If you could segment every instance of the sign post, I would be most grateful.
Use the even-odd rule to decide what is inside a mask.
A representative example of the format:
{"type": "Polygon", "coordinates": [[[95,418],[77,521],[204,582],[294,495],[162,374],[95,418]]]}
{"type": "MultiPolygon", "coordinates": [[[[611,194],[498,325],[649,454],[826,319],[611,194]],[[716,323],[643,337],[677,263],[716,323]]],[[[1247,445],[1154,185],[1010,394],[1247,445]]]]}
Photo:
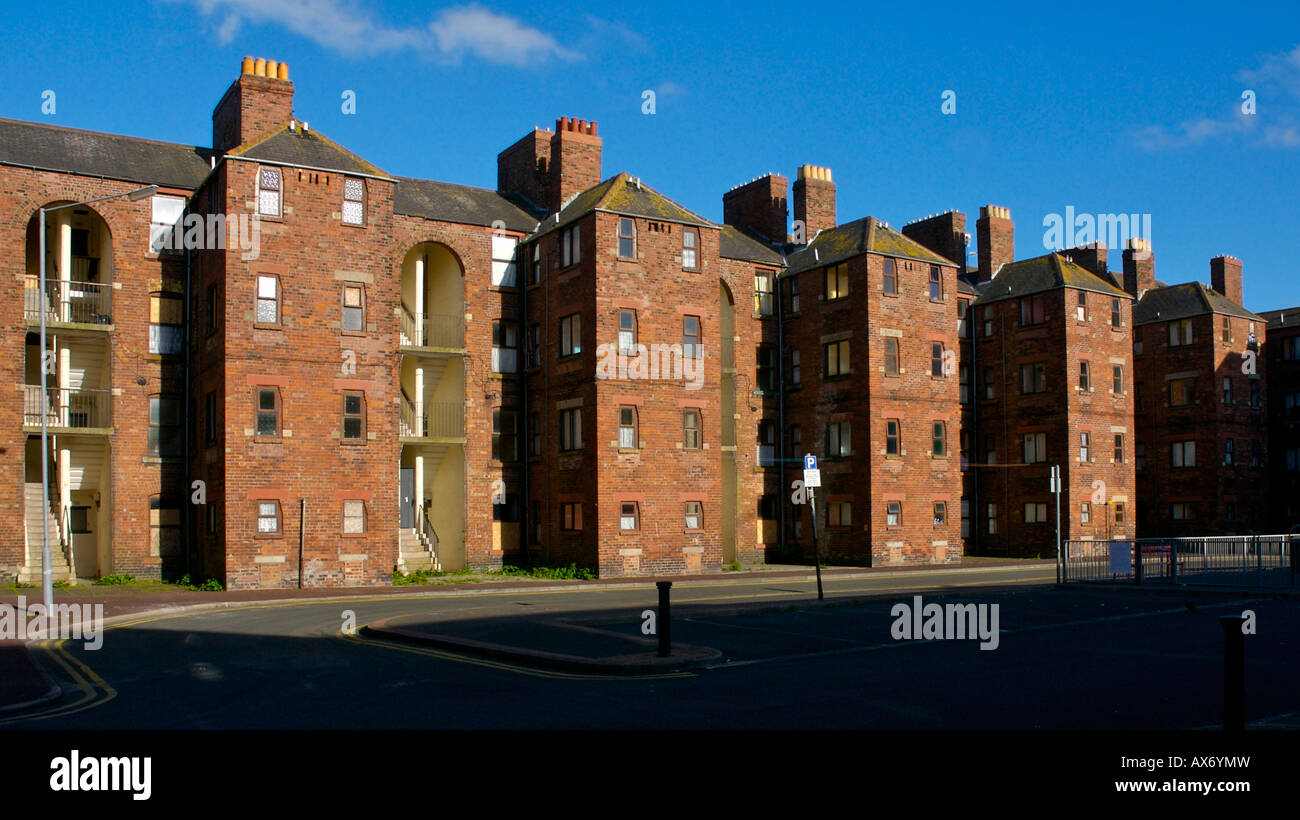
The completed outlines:
{"type": "Polygon", "coordinates": [[[806,454],[804,460],[803,480],[805,489],[807,490],[812,520],[812,528],[814,543],[814,561],[817,581],[818,599],[823,600],[824,594],[820,568],[820,554],[816,512],[815,505],[815,488],[821,487],[820,472],[816,455],[806,454]]]}
{"type": "Polygon", "coordinates": [[[1061,584],[1065,577],[1065,558],[1062,552],[1061,527],[1060,520],[1060,502],[1061,486],[1060,467],[1055,465],[1051,467],[1050,484],[1049,490],[1055,495],[1056,519],[1056,554],[1057,584],[1061,584]]]}

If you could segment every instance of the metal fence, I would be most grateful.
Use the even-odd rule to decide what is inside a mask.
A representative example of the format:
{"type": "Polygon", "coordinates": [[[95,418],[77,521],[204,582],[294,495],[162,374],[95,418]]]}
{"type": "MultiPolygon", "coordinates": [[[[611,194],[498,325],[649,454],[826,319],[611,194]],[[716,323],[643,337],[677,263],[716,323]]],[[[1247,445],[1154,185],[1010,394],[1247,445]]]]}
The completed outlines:
{"type": "Polygon", "coordinates": [[[88,389],[77,390],[54,388],[48,388],[46,392],[47,399],[43,403],[40,385],[24,385],[24,425],[39,426],[44,412],[47,426],[62,428],[108,428],[112,426],[111,415],[112,394],[110,390],[88,389]]]}
{"type": "Polygon", "coordinates": [[[47,280],[43,299],[38,284],[38,277],[28,275],[25,292],[24,317],[28,323],[38,323],[44,310],[47,323],[74,323],[106,325],[112,323],[111,307],[112,285],[81,281],[47,280]]]}
{"type": "Polygon", "coordinates": [[[1265,586],[1296,583],[1297,549],[1300,545],[1300,534],[1274,534],[1270,535],[1220,536],[1101,541],[1097,540],[1066,541],[1063,547],[1062,580],[1066,583],[1127,581],[1139,584],[1173,584],[1182,583],[1265,586]]]}

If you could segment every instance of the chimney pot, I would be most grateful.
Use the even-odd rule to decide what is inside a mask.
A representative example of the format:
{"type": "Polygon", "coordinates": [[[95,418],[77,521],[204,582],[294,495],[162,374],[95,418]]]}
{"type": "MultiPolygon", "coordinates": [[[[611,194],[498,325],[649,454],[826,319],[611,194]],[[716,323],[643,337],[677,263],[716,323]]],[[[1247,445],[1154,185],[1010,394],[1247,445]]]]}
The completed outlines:
{"type": "Polygon", "coordinates": [[[285,81],[290,80],[289,71],[289,67],[287,62],[280,62],[278,70],[278,79],[285,81]]]}
{"type": "Polygon", "coordinates": [[[247,56],[242,59],[241,70],[241,74],[253,74],[255,62],[253,57],[247,56]]]}
{"type": "Polygon", "coordinates": [[[266,75],[266,60],[263,58],[256,58],[254,66],[254,76],[265,77],[266,75]]]}
{"type": "Polygon", "coordinates": [[[278,78],[279,65],[277,60],[268,60],[266,64],[266,77],[274,79],[278,78]]]}

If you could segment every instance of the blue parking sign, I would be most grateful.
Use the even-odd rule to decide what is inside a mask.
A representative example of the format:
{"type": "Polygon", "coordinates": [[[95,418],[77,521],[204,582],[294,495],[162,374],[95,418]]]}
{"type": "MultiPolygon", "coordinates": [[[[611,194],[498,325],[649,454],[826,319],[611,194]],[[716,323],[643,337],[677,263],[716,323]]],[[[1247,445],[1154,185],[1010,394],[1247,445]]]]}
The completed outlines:
{"type": "Polygon", "coordinates": [[[804,470],[818,470],[817,458],[816,455],[808,454],[804,456],[804,470]]]}

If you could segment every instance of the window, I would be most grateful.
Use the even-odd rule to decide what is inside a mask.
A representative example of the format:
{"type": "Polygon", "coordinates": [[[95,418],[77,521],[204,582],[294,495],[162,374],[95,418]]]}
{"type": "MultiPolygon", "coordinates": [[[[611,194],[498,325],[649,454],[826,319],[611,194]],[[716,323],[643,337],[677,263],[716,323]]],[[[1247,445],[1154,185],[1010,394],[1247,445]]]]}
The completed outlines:
{"type": "Polygon", "coordinates": [[[969,365],[962,364],[959,368],[959,403],[966,404],[970,402],[969,393],[970,370],[969,365]]]}
{"type": "Polygon", "coordinates": [[[492,256],[491,269],[491,285],[497,287],[512,288],[516,286],[516,265],[514,261],[518,244],[518,238],[506,235],[493,234],[491,241],[492,256]]]}
{"type": "Polygon", "coordinates": [[[883,279],[883,289],[885,294],[892,295],[898,295],[898,285],[896,263],[894,259],[886,257],[883,261],[884,270],[883,279]]]}
{"type": "Polygon", "coordinates": [[[697,231],[689,229],[683,229],[682,236],[682,268],[688,270],[695,270],[698,266],[697,241],[697,231]]]}
{"type": "Polygon", "coordinates": [[[619,315],[618,348],[620,352],[634,352],[637,341],[637,319],[635,310],[620,310],[619,315]]]}
{"type": "Polygon", "coordinates": [[[932,427],[932,455],[935,457],[942,457],[947,455],[946,448],[946,426],[944,422],[940,421],[934,421],[932,427]]]}
{"type": "Polygon", "coordinates": [[[1119,524],[1124,523],[1125,519],[1125,507],[1124,503],[1118,503],[1118,502],[1113,505],[1114,509],[1114,523],[1119,524]]]}
{"type": "Polygon", "coordinates": [[[493,320],[492,327],[492,358],[491,365],[493,373],[512,373],[517,372],[518,355],[518,328],[514,323],[502,320],[493,320]]]}
{"type": "Polygon", "coordinates": [[[684,525],[686,530],[698,530],[702,529],[702,506],[700,502],[688,502],[684,503],[684,525]]]}
{"type": "Polygon", "coordinates": [[[701,343],[702,333],[700,318],[696,316],[683,316],[683,339],[682,344],[683,356],[691,358],[699,358],[704,354],[701,343]]]}
{"type": "Polygon", "coordinates": [[[985,442],[985,462],[991,465],[997,463],[996,437],[993,435],[986,435],[985,442]]]}
{"type": "Polygon", "coordinates": [[[221,312],[220,295],[220,290],[218,284],[211,284],[206,288],[205,311],[205,329],[209,334],[218,328],[219,324],[218,318],[221,312]]]}
{"type": "Polygon", "coordinates": [[[891,419],[886,421],[886,455],[891,456],[896,456],[901,455],[901,423],[899,420],[891,419]]]}
{"type": "Polygon", "coordinates": [[[529,425],[529,434],[530,438],[529,451],[529,456],[540,456],[542,439],[541,432],[541,421],[539,413],[534,412],[530,414],[529,425]]]}
{"type": "Polygon", "coordinates": [[[582,531],[582,504],[578,502],[561,503],[561,531],[582,531]]]}
{"type": "Polygon", "coordinates": [[[343,303],[342,330],[350,332],[361,332],[364,327],[364,288],[358,285],[345,285],[343,289],[343,303]]]}
{"type": "Polygon", "coordinates": [[[840,299],[847,297],[849,286],[847,264],[842,263],[838,265],[827,267],[825,271],[825,299],[828,301],[840,299]]]}
{"type": "Polygon", "coordinates": [[[343,397],[343,442],[364,442],[366,438],[366,421],[364,393],[358,392],[346,392],[343,397]]]}
{"type": "Polygon", "coordinates": [[[1260,389],[1259,382],[1253,379],[1249,382],[1250,386],[1249,406],[1256,408],[1260,407],[1260,389]]]}
{"type": "Polygon", "coordinates": [[[1020,298],[1020,325],[1027,326],[1041,324],[1046,321],[1046,294],[1037,294],[1036,295],[1020,298]]]}
{"type": "Polygon", "coordinates": [[[1233,465],[1234,461],[1234,452],[1235,446],[1234,439],[1229,438],[1224,441],[1225,446],[1224,453],[1224,465],[1233,465]]]}
{"type": "Polygon", "coordinates": [[[1123,434],[1114,434],[1114,450],[1113,455],[1114,463],[1120,464],[1125,462],[1124,447],[1124,438],[1123,434]]]}
{"type": "Polygon", "coordinates": [[[1080,290],[1077,295],[1076,317],[1079,322],[1087,322],[1087,310],[1086,293],[1080,290]]]}
{"type": "Polygon", "coordinates": [[[1080,522],[1083,524],[1087,524],[1091,523],[1091,507],[1090,502],[1081,502],[1080,509],[1080,522]]]}
{"type": "Polygon", "coordinates": [[[205,398],[205,443],[210,445],[216,443],[218,436],[219,422],[217,404],[217,393],[214,391],[206,393],[205,398]]]}
{"type": "Polygon", "coordinates": [[[885,371],[886,375],[896,376],[900,373],[899,350],[899,339],[892,337],[886,337],[884,340],[884,353],[885,371]]]}
{"type": "Polygon", "coordinates": [[[639,442],[637,431],[637,412],[635,407],[631,406],[619,407],[619,436],[618,441],[620,449],[637,449],[639,442]]]}
{"type": "Polygon", "coordinates": [[[1174,502],[1171,506],[1171,515],[1174,520],[1195,520],[1195,503],[1174,502]]]}
{"type": "Polygon", "coordinates": [[[256,322],[264,324],[277,324],[279,320],[279,295],[278,276],[258,275],[257,280],[256,303],[256,322]]]}
{"type": "Polygon", "coordinates": [[[356,499],[343,500],[343,508],[342,533],[347,534],[362,534],[366,532],[365,501],[356,499]]]}
{"type": "Polygon", "coordinates": [[[971,508],[969,500],[963,499],[961,502],[961,538],[969,538],[971,535],[971,508]]]}
{"type": "Polygon", "coordinates": [[[895,501],[891,501],[886,503],[886,522],[888,527],[896,527],[901,525],[901,502],[895,501]]]}
{"type": "Polygon", "coordinates": [[[530,284],[540,284],[542,271],[541,243],[536,241],[532,247],[532,253],[531,262],[529,266],[529,280],[530,284]]]}
{"type": "Polygon", "coordinates": [[[940,267],[934,265],[930,266],[929,281],[929,297],[931,301],[941,301],[943,298],[941,271],[940,267]]]}
{"type": "Polygon", "coordinates": [[[990,338],[993,334],[993,310],[991,306],[985,306],[983,309],[983,335],[990,338]]]}
{"type": "Polygon", "coordinates": [[[796,385],[801,384],[801,355],[799,349],[793,349],[789,351],[790,359],[790,383],[796,385]]]}
{"type": "Polygon", "coordinates": [[[769,345],[760,345],[756,352],[757,363],[756,382],[757,389],[761,391],[777,391],[776,347],[769,345]]]}
{"type": "Polygon", "coordinates": [[[968,338],[972,335],[968,320],[969,308],[969,300],[958,298],[958,338],[968,338]]]}
{"type": "Polygon", "coordinates": [[[1228,521],[1236,521],[1236,506],[1235,502],[1229,501],[1225,503],[1225,519],[1228,521]]]}
{"type": "Polygon", "coordinates": [[[996,534],[997,530],[997,504],[986,504],[986,511],[987,532],[990,534],[996,534]]]}
{"type": "Polygon", "coordinates": [[[850,374],[849,339],[828,343],[824,347],[824,369],[826,377],[846,375],[850,374]]]}
{"type": "Polygon", "coordinates": [[[1123,365],[1113,365],[1112,370],[1112,391],[1115,395],[1124,393],[1123,365]]]}
{"type": "Polygon", "coordinates": [[[1195,378],[1190,378],[1170,380],[1169,385],[1169,401],[1171,406],[1188,406],[1194,404],[1194,394],[1195,378]]]}
{"type": "Polygon", "coordinates": [[[625,531],[634,531],[639,529],[639,506],[637,502],[622,502],[620,516],[620,530],[625,531]]]}
{"type": "Polygon", "coordinates": [[[1223,315],[1221,326],[1221,341],[1225,343],[1230,343],[1232,340],[1232,335],[1229,317],[1223,315]]]}
{"type": "Polygon", "coordinates": [[[256,435],[261,436],[278,437],[280,433],[280,398],[278,388],[259,388],[257,392],[256,435]]]}
{"type": "Polygon", "coordinates": [[[576,224],[561,232],[560,241],[561,269],[580,263],[581,259],[580,240],[580,226],[576,224]]]}
{"type": "MultiPolygon", "coordinates": [[[[179,250],[183,245],[180,228],[185,208],[185,198],[160,195],[155,195],[151,199],[150,252],[157,254],[170,249],[179,250]]],[[[77,254],[78,248],[73,251],[74,255],[85,256],[90,254],[77,254]]]]}
{"type": "Polygon", "coordinates": [[[972,431],[969,429],[963,429],[959,431],[959,452],[962,470],[968,469],[972,436],[972,431]]]}
{"type": "Polygon", "coordinates": [[[1145,444],[1139,441],[1135,446],[1135,455],[1136,469],[1141,470],[1145,469],[1146,463],[1146,455],[1145,444]]]}
{"type": "Polygon", "coordinates": [[[852,525],[852,502],[842,501],[828,503],[828,526],[837,527],[848,527],[852,525]]]}
{"type": "Polygon", "coordinates": [[[1045,433],[1031,433],[1023,435],[1023,463],[1038,463],[1046,461],[1045,433]]]}
{"type": "Polygon", "coordinates": [[[1143,395],[1142,384],[1135,382],[1134,397],[1135,411],[1139,412],[1143,411],[1143,395]]]}
{"type": "Polygon", "coordinates": [[[1169,346],[1172,347],[1192,344],[1193,340],[1191,319],[1182,319],[1169,322],[1168,326],[1169,346]]]}
{"type": "Polygon", "coordinates": [[[1045,364],[1041,363],[1022,365],[1020,369],[1021,379],[1021,390],[1022,394],[1046,393],[1045,364]]]}
{"type": "Polygon", "coordinates": [[[279,534],[281,530],[280,519],[280,507],[278,501],[257,501],[257,530],[260,535],[279,534]]]}
{"type": "Polygon", "coordinates": [[[260,168],[258,176],[258,213],[263,216],[281,217],[281,181],[279,169],[274,168],[260,168]]]}
{"type": "Polygon", "coordinates": [[[758,424],[757,433],[758,448],[757,453],[758,466],[766,467],[774,465],[776,438],[776,423],[771,420],[760,420],[758,424]]]}
{"type": "MultiPolygon", "coordinates": [[[[1080,432],[1080,440],[1079,459],[1082,463],[1091,461],[1090,454],[1090,432],[1080,432]]],[[[1041,461],[1042,459],[1037,459],[1041,461]]]]}
{"type": "Polygon", "coordinates": [[[767,494],[759,497],[758,512],[758,518],[765,520],[773,520],[778,518],[778,512],[777,497],[772,494],[767,494]]]}
{"type": "Polygon", "coordinates": [[[636,259],[636,237],[635,220],[622,217],[619,222],[618,235],[618,256],[622,258],[636,259]]]}
{"type": "Polygon", "coordinates": [[[582,449],[581,408],[572,408],[559,411],[559,450],[564,451],[570,451],[582,449]]]}
{"type": "Polygon", "coordinates": [[[699,449],[701,445],[700,411],[695,409],[688,409],[683,412],[683,449],[699,449]]]}
{"type": "Polygon", "coordinates": [[[994,369],[985,367],[983,371],[984,399],[994,399],[996,394],[995,383],[994,369]]]}
{"type": "Polygon", "coordinates": [[[799,290],[799,281],[797,277],[793,277],[788,280],[789,305],[790,313],[798,313],[800,309],[799,290]]]}
{"type": "Polygon", "coordinates": [[[944,344],[937,342],[932,342],[931,347],[931,376],[937,378],[942,378],[946,376],[945,367],[944,344]]]}
{"type": "Polygon", "coordinates": [[[1112,298],[1111,303],[1111,319],[1112,327],[1118,328],[1122,326],[1122,304],[1120,298],[1112,298]]]}
{"type": "Polygon", "coordinates": [[[1172,467],[1195,467],[1195,440],[1182,441],[1172,442],[1170,446],[1170,462],[1172,467]]]}
{"type": "Polygon", "coordinates": [[[365,183],[363,179],[351,178],[344,178],[344,197],[342,205],[342,220],[343,224],[359,226],[364,225],[365,183]]]}
{"type": "Polygon", "coordinates": [[[517,418],[515,410],[498,408],[493,410],[492,419],[492,460],[502,462],[512,462],[517,460],[517,418]]]}
{"type": "Polygon", "coordinates": [[[541,364],[542,346],[542,328],[540,324],[535,323],[530,326],[529,333],[528,355],[530,367],[539,367],[541,364]]]}
{"type": "Polygon", "coordinates": [[[936,527],[942,527],[946,525],[946,502],[940,501],[933,502],[933,525],[936,527]]]}
{"type": "Polygon", "coordinates": [[[1026,503],[1024,506],[1024,519],[1025,523],[1045,523],[1047,520],[1047,503],[1026,503]]]}
{"type": "Polygon", "coordinates": [[[1288,361],[1293,361],[1300,360],[1300,335],[1295,337],[1285,338],[1281,340],[1282,348],[1282,359],[1288,361]]]}
{"type": "Polygon", "coordinates": [[[150,499],[150,556],[171,557],[180,554],[181,549],[180,504],[179,499],[174,496],[162,495],[152,495],[150,499]]]}
{"type": "Polygon", "coordinates": [[[837,457],[847,457],[852,454],[851,439],[851,422],[847,421],[833,422],[827,426],[827,456],[832,458],[837,457]]]}
{"type": "Polygon", "coordinates": [[[1079,389],[1085,391],[1091,391],[1090,381],[1089,361],[1080,361],[1079,374],[1079,389]]]}
{"type": "Polygon", "coordinates": [[[179,295],[160,293],[150,295],[149,353],[161,355],[173,355],[182,353],[184,339],[183,328],[183,300],[179,295]]]}
{"type": "Polygon", "coordinates": [[[798,455],[801,448],[801,425],[790,425],[789,432],[789,436],[791,444],[791,452],[798,455]]]}
{"type": "Polygon", "coordinates": [[[181,420],[181,403],[179,399],[154,396],[149,399],[148,455],[156,457],[177,457],[182,455],[181,420]]]}
{"type": "Polygon", "coordinates": [[[1223,377],[1223,404],[1234,404],[1233,393],[1233,383],[1231,377],[1223,377]]]}
{"type": "Polygon", "coordinates": [[[773,309],[772,276],[769,272],[755,274],[754,281],[755,313],[766,316],[772,315],[773,309]]]}

